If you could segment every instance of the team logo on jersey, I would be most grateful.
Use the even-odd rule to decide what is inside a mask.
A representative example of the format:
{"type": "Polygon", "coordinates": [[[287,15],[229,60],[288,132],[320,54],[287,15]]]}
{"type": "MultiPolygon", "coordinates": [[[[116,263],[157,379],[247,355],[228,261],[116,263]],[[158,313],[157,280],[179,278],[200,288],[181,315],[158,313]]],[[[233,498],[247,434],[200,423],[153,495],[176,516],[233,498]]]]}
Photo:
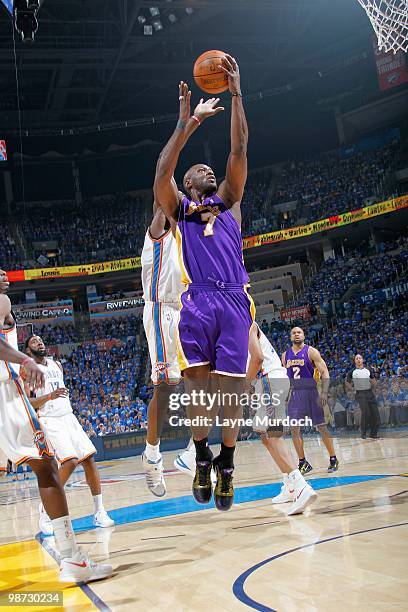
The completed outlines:
{"type": "Polygon", "coordinates": [[[45,445],[46,441],[45,440],[45,436],[43,431],[39,430],[39,431],[34,432],[34,444],[37,445],[41,446],[45,445]]]}
{"type": "Polygon", "coordinates": [[[162,373],[166,371],[170,364],[167,362],[156,362],[155,365],[155,371],[158,373],[162,373]]]}

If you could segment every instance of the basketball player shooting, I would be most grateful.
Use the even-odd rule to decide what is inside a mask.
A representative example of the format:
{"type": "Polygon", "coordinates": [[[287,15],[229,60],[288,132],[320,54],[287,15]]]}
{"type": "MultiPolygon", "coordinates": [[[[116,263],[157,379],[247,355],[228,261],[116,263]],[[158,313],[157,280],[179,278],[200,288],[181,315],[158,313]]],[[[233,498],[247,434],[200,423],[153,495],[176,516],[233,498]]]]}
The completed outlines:
{"type": "Polygon", "coordinates": [[[18,350],[16,323],[11,312],[11,303],[6,295],[0,293],[0,448],[11,461],[17,464],[27,462],[36,475],[41,499],[52,522],[56,542],[60,556],[60,582],[86,582],[112,576],[112,566],[93,563],[86,554],[78,548],[70,519],[64,490],[59,480],[57,465],[34,410],[25,393],[19,373],[20,366],[24,366],[27,384],[31,391],[42,388],[45,383],[44,374],[34,360],[18,350]]]}
{"type": "MultiPolygon", "coordinates": [[[[45,375],[45,386],[31,393],[30,403],[37,412],[40,424],[58,459],[60,465],[59,476],[62,486],[64,486],[77,466],[81,464],[85,473],[86,480],[93,496],[94,506],[93,526],[102,528],[114,526],[114,522],[108,515],[103,505],[100,477],[94,458],[96,449],[73,413],[68,391],[65,387],[62,367],[61,363],[48,357],[46,347],[41,337],[34,335],[26,339],[25,350],[45,375]]],[[[52,523],[42,504],[40,504],[39,513],[39,527],[44,535],[52,535],[54,531],[52,523]]],[[[21,374],[25,379],[25,370],[23,366],[21,374]]],[[[27,385],[25,391],[30,396],[30,390],[27,385]]]]}
{"type": "MultiPolygon", "coordinates": [[[[318,430],[329,454],[330,460],[327,472],[334,472],[338,470],[339,463],[336,456],[332,439],[327,429],[323,406],[327,401],[327,397],[330,378],[328,368],[319,351],[315,348],[306,344],[304,331],[299,327],[294,327],[291,331],[291,337],[292,347],[282,354],[282,365],[287,368],[288,375],[291,380],[291,391],[288,404],[288,415],[290,419],[298,420],[310,418],[314,427],[318,430]],[[317,384],[315,378],[316,370],[320,376],[322,383],[322,389],[320,397],[317,388],[317,384]]],[[[299,458],[299,469],[302,474],[306,474],[313,469],[305,457],[303,441],[300,426],[292,426],[291,429],[293,442],[299,458]]]]}
{"type": "Polygon", "coordinates": [[[161,153],[157,165],[154,189],[177,239],[182,270],[182,282],[187,288],[181,296],[181,306],[178,343],[180,368],[184,374],[185,388],[191,400],[186,412],[195,423],[191,428],[196,451],[196,472],[193,484],[193,495],[198,503],[209,503],[212,495],[211,470],[214,466],[217,478],[214,494],[215,505],[220,510],[228,510],[233,504],[233,488],[234,452],[239,429],[236,418],[242,418],[242,407],[239,400],[245,385],[249,332],[255,313],[255,308],[245,289],[249,281],[242,259],[241,218],[240,204],[247,176],[247,154],[248,130],[242,99],[239,68],[234,58],[227,54],[221,61],[221,68],[227,75],[232,101],[231,126],[231,148],[224,181],[218,186],[213,170],[205,164],[196,164],[186,172],[183,183],[187,196],[179,192],[173,176],[182,150],[193,132],[207,119],[223,111],[214,97],[207,101],[201,100],[191,116],[190,111],[191,92],[183,81],[179,87],[180,114],[176,129],[161,153]],[[218,387],[223,397],[228,398],[223,404],[224,420],[220,455],[214,459],[208,444],[209,421],[204,398],[208,387],[210,373],[218,376],[218,387]]]}

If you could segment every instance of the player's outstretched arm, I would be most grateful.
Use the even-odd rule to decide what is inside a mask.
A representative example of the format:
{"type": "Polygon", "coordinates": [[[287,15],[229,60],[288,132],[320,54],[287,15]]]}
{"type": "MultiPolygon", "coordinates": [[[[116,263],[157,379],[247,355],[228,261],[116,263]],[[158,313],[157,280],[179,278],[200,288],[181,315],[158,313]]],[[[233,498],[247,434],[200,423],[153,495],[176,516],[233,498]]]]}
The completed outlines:
{"type": "Polygon", "coordinates": [[[239,206],[243,196],[247,175],[247,161],[248,127],[243,105],[240,81],[240,74],[238,65],[235,59],[227,54],[222,61],[221,69],[228,75],[229,88],[232,98],[231,127],[231,151],[228,159],[225,179],[220,186],[218,193],[226,205],[231,206],[239,206]]]}
{"type": "Polygon", "coordinates": [[[174,179],[174,174],[181,151],[192,134],[205,119],[215,115],[224,110],[222,107],[217,107],[219,100],[218,98],[212,98],[205,102],[202,98],[195,109],[194,114],[190,116],[191,111],[190,106],[191,94],[186,83],[181,82],[179,86],[179,119],[177,123],[176,128],[160,155],[157,165],[154,186],[154,194],[169,219],[177,219],[177,213],[179,202],[179,194],[177,185],[174,179]]]}

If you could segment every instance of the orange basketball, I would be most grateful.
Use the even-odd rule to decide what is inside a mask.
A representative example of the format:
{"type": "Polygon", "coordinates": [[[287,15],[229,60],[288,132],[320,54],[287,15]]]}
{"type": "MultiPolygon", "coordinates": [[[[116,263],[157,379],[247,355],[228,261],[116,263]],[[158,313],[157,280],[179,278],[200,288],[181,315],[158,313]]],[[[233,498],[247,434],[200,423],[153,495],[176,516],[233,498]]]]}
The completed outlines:
{"type": "Polygon", "coordinates": [[[217,50],[211,50],[205,52],[198,57],[194,65],[193,76],[198,87],[205,92],[211,94],[216,94],[224,92],[228,89],[228,77],[220,68],[220,59],[226,56],[224,52],[217,50]]]}

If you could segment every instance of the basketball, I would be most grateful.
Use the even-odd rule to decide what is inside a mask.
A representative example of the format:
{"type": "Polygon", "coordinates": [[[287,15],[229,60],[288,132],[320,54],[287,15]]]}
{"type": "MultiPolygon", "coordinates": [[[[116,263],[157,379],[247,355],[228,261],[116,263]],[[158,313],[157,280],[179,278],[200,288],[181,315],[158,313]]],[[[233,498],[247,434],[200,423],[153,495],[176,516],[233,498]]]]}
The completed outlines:
{"type": "Polygon", "coordinates": [[[228,90],[228,77],[220,68],[220,60],[225,56],[224,52],[217,50],[211,50],[205,52],[198,57],[194,65],[193,76],[198,87],[205,92],[211,94],[218,94],[228,90]]]}

